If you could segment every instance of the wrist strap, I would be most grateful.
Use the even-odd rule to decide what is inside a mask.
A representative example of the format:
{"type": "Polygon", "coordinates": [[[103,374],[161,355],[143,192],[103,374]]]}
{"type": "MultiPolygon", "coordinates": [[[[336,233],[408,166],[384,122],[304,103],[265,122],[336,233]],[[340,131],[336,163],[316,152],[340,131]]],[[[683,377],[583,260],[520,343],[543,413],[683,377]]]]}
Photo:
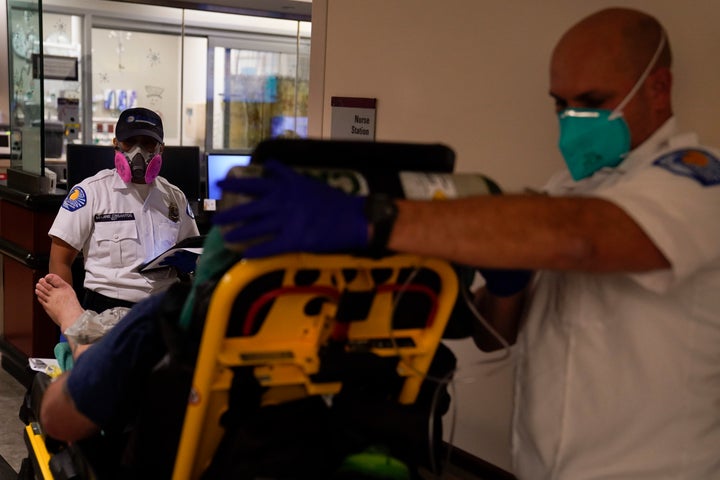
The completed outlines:
{"type": "Polygon", "coordinates": [[[533,275],[533,271],[529,270],[514,269],[510,270],[506,269],[480,269],[479,271],[486,281],[486,290],[493,295],[500,297],[506,297],[514,295],[525,289],[532,279],[533,275]]]}
{"type": "Polygon", "coordinates": [[[368,195],[365,205],[365,214],[367,219],[373,226],[373,233],[369,243],[369,249],[371,254],[379,256],[386,253],[387,247],[398,213],[398,209],[393,198],[388,195],[379,193],[368,195]]]}

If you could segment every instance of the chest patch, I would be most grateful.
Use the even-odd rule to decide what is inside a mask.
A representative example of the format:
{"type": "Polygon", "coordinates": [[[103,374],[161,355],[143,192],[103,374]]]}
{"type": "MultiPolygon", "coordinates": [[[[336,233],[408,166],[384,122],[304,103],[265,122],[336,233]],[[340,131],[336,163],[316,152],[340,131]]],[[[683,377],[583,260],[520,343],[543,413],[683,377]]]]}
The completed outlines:
{"type": "Polygon", "coordinates": [[[711,186],[720,184],[720,160],[712,154],[702,150],[692,149],[676,150],[655,160],[653,164],[678,175],[682,175],[694,179],[705,186],[711,186]]]}
{"type": "Polygon", "coordinates": [[[62,208],[72,212],[77,210],[85,206],[87,202],[87,198],[86,194],[82,188],[78,186],[74,186],[68,194],[62,204],[62,208]]]}

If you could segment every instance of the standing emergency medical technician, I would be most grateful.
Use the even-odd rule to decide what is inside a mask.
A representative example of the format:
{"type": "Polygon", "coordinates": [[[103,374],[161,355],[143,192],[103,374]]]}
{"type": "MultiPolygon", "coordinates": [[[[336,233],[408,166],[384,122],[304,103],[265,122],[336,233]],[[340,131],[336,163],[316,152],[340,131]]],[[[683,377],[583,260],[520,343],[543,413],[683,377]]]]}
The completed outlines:
{"type": "Polygon", "coordinates": [[[432,202],[351,197],[271,161],[264,166],[264,178],[236,178],[223,181],[223,190],[254,197],[254,201],[215,214],[214,222],[227,225],[225,240],[237,243],[260,237],[267,240],[246,249],[245,257],[272,255],[290,251],[328,251],[387,246],[390,250],[438,257],[479,268],[487,283],[476,301],[485,315],[510,342],[518,335],[513,432],[514,474],[523,479],[711,479],[720,476],[720,162],[718,152],[700,144],[695,134],[679,132],[671,107],[671,52],[665,31],[655,18],[632,9],[612,8],[593,14],[573,26],[558,42],[550,62],[550,87],[560,126],[559,146],[568,167],[550,179],[543,195],[487,196],[432,202]]]}
{"type": "Polygon", "coordinates": [[[114,306],[131,306],[154,292],[163,290],[177,280],[175,270],[167,268],[146,276],[138,272],[137,267],[171,247],[180,240],[199,234],[192,212],[183,192],[158,174],[162,163],[163,139],[163,127],[161,119],[155,112],[144,108],[125,109],[119,117],[115,131],[115,169],[106,169],[72,187],[63,203],[49,232],[52,240],[49,269],[72,285],[71,265],[82,250],[85,273],[83,308],[101,312],[114,306]]]}

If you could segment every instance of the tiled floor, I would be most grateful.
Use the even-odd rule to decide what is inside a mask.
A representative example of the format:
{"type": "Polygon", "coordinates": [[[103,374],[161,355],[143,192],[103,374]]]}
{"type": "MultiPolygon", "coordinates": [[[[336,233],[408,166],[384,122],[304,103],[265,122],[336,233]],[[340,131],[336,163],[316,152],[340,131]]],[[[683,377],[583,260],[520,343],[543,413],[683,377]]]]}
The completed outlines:
{"type": "Polygon", "coordinates": [[[23,434],[24,424],[19,418],[18,413],[25,391],[24,387],[2,368],[0,368],[0,454],[15,471],[19,470],[20,464],[23,458],[27,456],[27,450],[23,440],[23,434]]]}

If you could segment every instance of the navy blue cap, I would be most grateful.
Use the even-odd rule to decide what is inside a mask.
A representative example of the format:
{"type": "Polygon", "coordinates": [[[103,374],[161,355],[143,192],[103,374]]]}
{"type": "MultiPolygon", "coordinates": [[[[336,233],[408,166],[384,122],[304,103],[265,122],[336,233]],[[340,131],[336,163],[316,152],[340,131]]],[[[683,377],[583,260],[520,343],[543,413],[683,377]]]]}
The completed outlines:
{"type": "Polygon", "coordinates": [[[158,114],[151,110],[142,107],[125,109],[121,114],[116,125],[115,134],[118,141],[125,141],[132,137],[139,136],[148,136],[162,143],[164,135],[162,121],[158,114]]]}

